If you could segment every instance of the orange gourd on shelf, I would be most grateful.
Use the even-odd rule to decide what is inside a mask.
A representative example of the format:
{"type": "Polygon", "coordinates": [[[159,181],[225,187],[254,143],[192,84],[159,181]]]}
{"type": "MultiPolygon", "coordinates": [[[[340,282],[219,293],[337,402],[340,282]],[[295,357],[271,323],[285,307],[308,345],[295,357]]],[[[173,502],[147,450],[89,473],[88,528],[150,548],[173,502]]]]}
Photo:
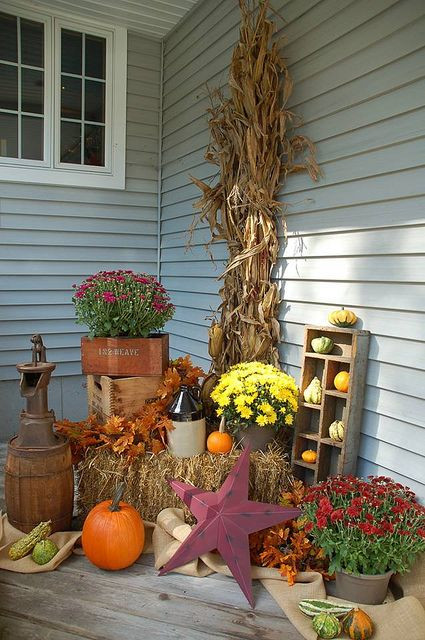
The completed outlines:
{"type": "Polygon", "coordinates": [[[309,449],[302,452],[301,456],[303,460],[304,461],[310,463],[315,463],[317,459],[317,453],[313,450],[309,449]]]}
{"type": "Polygon", "coordinates": [[[334,385],[336,389],[342,392],[347,392],[349,387],[350,374],[346,371],[341,371],[335,376],[334,381],[334,385]]]}
{"type": "Polygon", "coordinates": [[[96,566],[102,569],[111,570],[123,569],[132,565],[142,553],[145,539],[145,533],[143,521],[137,510],[129,504],[120,501],[124,490],[124,484],[120,484],[113,500],[106,500],[96,505],[89,513],[84,523],[82,533],[82,547],[87,558],[96,566]]]}

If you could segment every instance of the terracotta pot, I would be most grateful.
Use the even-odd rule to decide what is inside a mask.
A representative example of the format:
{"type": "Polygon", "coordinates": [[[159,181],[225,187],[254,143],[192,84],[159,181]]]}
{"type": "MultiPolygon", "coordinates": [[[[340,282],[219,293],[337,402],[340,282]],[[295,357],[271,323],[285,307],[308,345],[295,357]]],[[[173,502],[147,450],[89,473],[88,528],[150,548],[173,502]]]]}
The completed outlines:
{"type": "Polygon", "coordinates": [[[239,429],[236,433],[236,442],[244,447],[250,444],[252,451],[264,451],[273,440],[276,434],[274,428],[270,426],[261,426],[253,424],[244,429],[239,429]]]}
{"type": "Polygon", "coordinates": [[[162,375],[168,366],[169,360],[169,336],[165,333],[158,333],[146,338],[110,337],[98,337],[91,339],[85,336],[81,340],[82,373],[87,374],[123,377],[128,376],[149,376],[162,375]]]}
{"type": "Polygon", "coordinates": [[[355,575],[340,571],[335,574],[336,578],[335,583],[335,596],[342,599],[355,603],[362,604],[382,604],[387,594],[388,586],[389,581],[393,572],[390,571],[384,574],[374,575],[367,575],[365,574],[355,575]]]}

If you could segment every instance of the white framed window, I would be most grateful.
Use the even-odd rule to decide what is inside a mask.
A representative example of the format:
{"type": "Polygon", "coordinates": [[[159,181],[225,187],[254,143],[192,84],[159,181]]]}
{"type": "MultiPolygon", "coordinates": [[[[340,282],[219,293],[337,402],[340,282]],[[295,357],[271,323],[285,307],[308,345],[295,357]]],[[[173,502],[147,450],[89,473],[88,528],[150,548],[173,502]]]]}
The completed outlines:
{"type": "Polygon", "coordinates": [[[0,10],[0,180],[48,184],[120,189],[125,187],[125,156],[127,33],[124,28],[94,24],[83,19],[58,15],[48,15],[27,9],[14,2],[12,6],[2,3],[0,10]]]}

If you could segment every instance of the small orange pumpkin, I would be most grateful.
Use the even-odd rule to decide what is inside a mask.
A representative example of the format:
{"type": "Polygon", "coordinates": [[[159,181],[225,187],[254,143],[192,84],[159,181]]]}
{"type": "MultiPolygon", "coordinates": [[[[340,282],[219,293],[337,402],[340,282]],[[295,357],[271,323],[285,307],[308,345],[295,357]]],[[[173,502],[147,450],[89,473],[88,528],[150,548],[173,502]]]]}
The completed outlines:
{"type": "Polygon", "coordinates": [[[354,608],[343,618],[342,625],[344,630],[352,640],[369,640],[373,634],[373,624],[371,619],[367,613],[358,608],[354,608]]]}
{"type": "Polygon", "coordinates": [[[301,456],[303,460],[304,461],[310,463],[315,463],[317,459],[317,453],[313,450],[309,449],[302,452],[301,456]]]}
{"type": "Polygon", "coordinates": [[[341,371],[335,376],[334,381],[334,385],[336,389],[342,392],[347,392],[349,387],[350,374],[346,371],[341,371]]]}
{"type": "Polygon", "coordinates": [[[143,551],[145,536],[143,520],[135,508],[128,504],[120,501],[124,490],[123,482],[118,488],[113,500],[106,500],[96,505],[89,513],[84,523],[82,533],[82,547],[87,558],[97,567],[108,570],[118,570],[131,566],[137,559],[143,551]]]}
{"type": "Polygon", "coordinates": [[[215,431],[210,434],[207,439],[207,448],[210,453],[217,454],[223,454],[228,453],[231,449],[233,445],[233,439],[229,434],[224,431],[225,419],[223,418],[221,419],[219,430],[215,431]]]}

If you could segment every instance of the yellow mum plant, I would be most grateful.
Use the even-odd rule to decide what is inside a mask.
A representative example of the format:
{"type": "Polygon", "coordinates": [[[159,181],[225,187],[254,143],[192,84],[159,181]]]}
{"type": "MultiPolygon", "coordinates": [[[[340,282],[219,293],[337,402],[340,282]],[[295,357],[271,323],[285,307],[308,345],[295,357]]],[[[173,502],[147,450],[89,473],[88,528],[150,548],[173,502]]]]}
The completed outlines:
{"type": "Polygon", "coordinates": [[[253,424],[261,426],[272,426],[277,430],[293,424],[295,414],[298,408],[298,397],[299,391],[294,379],[289,375],[271,365],[253,361],[241,363],[232,367],[225,373],[221,375],[218,383],[211,394],[211,398],[217,406],[216,412],[219,417],[224,415],[229,430],[234,431],[245,428],[253,424]]]}

